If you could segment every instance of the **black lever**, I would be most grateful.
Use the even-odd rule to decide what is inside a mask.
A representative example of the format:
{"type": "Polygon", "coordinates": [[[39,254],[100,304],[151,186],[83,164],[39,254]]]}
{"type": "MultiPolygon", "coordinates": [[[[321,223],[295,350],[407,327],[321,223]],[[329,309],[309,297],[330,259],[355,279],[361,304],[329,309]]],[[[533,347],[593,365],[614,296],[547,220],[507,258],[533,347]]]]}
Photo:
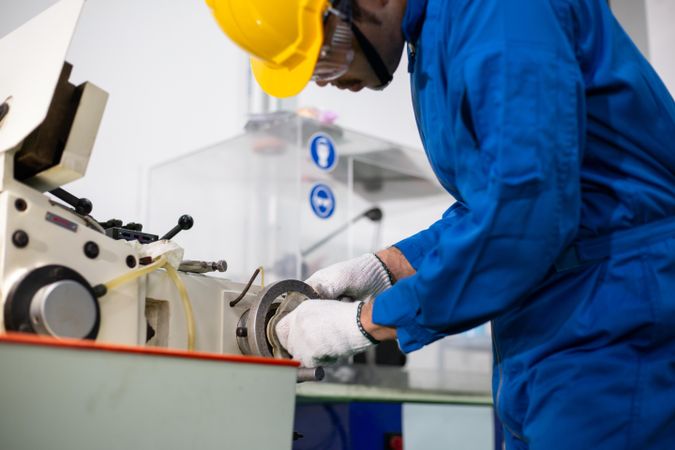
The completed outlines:
{"type": "Polygon", "coordinates": [[[48,192],[68,204],[74,208],[77,214],[81,215],[86,216],[90,214],[93,208],[92,202],[85,198],[79,198],[73,195],[61,188],[57,188],[48,192]]]}
{"type": "Polygon", "coordinates": [[[169,240],[173,238],[177,234],[181,231],[191,229],[194,223],[193,218],[189,215],[182,215],[178,220],[177,225],[173,227],[170,231],[160,238],[162,240],[169,240]]]}

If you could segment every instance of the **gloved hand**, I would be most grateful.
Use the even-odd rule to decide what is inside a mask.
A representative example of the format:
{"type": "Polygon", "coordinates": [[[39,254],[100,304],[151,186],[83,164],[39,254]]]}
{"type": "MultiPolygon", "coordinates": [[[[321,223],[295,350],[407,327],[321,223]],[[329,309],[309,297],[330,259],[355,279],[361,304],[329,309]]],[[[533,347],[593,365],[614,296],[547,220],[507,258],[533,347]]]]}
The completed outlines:
{"type": "Polygon", "coordinates": [[[306,281],[322,298],[335,299],[345,296],[357,299],[363,299],[368,296],[375,296],[392,286],[390,277],[383,263],[373,254],[369,253],[346,261],[340,262],[318,271],[308,278],[306,281]]]}
{"type": "Polygon", "coordinates": [[[333,362],[340,358],[359,353],[377,342],[369,340],[359,327],[359,322],[357,316],[360,312],[363,302],[342,302],[334,300],[306,300],[279,322],[276,327],[276,334],[281,344],[295,360],[300,361],[304,367],[315,367],[333,362]]]}

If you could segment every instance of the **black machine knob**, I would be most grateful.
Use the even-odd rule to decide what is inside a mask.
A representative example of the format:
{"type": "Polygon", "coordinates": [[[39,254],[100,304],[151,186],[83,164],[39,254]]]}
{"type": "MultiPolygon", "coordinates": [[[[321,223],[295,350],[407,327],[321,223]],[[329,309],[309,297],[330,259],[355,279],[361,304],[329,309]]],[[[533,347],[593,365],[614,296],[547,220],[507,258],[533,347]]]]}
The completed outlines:
{"type": "Polygon", "coordinates": [[[160,238],[162,240],[167,240],[171,239],[181,231],[190,229],[194,225],[194,221],[191,216],[186,214],[181,216],[178,220],[177,225],[173,227],[170,231],[160,238]]]}
{"type": "Polygon", "coordinates": [[[77,213],[77,214],[81,215],[86,216],[90,214],[93,208],[92,202],[85,198],[79,198],[73,195],[61,188],[57,188],[50,191],[51,194],[73,207],[77,213]]]}
{"type": "Polygon", "coordinates": [[[93,208],[93,204],[92,203],[89,199],[85,198],[80,198],[76,204],[75,207],[76,212],[81,215],[85,216],[90,214],[93,208]]]}

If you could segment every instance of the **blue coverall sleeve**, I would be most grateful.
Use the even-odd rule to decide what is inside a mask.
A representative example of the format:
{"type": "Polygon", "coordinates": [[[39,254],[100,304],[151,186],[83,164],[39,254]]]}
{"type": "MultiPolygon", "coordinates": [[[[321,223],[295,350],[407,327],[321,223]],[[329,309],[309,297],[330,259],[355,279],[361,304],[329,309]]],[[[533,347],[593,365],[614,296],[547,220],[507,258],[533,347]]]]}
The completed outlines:
{"type": "Polygon", "coordinates": [[[412,267],[417,271],[425,256],[436,246],[441,235],[447,233],[458,218],[462,217],[466,210],[461,203],[455,202],[443,215],[441,219],[436,222],[428,228],[394,244],[403,254],[412,267]]]}
{"type": "MultiPolygon", "coordinates": [[[[379,325],[396,327],[400,346],[405,351],[412,351],[446,335],[461,332],[481,324],[512,308],[537,286],[551,269],[557,257],[576,235],[579,221],[580,199],[579,169],[585,129],[585,100],[582,75],[570,40],[551,11],[549,2],[528,2],[516,11],[506,11],[507,6],[520,2],[508,1],[492,2],[493,8],[468,10],[459,27],[463,48],[447,59],[448,89],[445,109],[448,113],[448,132],[454,148],[437,147],[435,151],[446,153],[434,157],[450,159],[455,171],[456,185],[466,211],[445,230],[439,227],[437,241],[418,264],[416,274],[399,282],[376,298],[372,320],[379,325]]],[[[420,248],[430,245],[424,236],[420,248]]]]}

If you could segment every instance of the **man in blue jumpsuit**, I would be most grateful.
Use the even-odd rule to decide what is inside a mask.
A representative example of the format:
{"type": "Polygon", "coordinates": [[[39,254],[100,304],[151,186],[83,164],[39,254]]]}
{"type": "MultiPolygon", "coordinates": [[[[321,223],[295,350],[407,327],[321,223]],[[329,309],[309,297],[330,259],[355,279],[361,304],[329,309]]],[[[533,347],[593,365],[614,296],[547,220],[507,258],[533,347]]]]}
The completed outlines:
{"type": "Polygon", "coordinates": [[[307,366],[354,352],[383,339],[396,338],[403,351],[410,352],[443,337],[491,321],[494,347],[494,397],[496,410],[505,428],[507,449],[675,449],[675,104],[661,81],[613,17],[605,0],[358,0],[352,20],[361,32],[353,66],[338,78],[315,80],[354,90],[386,84],[399,61],[393,56],[407,42],[414,107],[425,150],[439,181],[457,201],[433,226],[374,255],[365,255],[319,271],[307,281],[326,298],[375,296],[374,301],[349,303],[326,300],[308,300],[278,324],[277,333],[289,352],[307,366]]]}

